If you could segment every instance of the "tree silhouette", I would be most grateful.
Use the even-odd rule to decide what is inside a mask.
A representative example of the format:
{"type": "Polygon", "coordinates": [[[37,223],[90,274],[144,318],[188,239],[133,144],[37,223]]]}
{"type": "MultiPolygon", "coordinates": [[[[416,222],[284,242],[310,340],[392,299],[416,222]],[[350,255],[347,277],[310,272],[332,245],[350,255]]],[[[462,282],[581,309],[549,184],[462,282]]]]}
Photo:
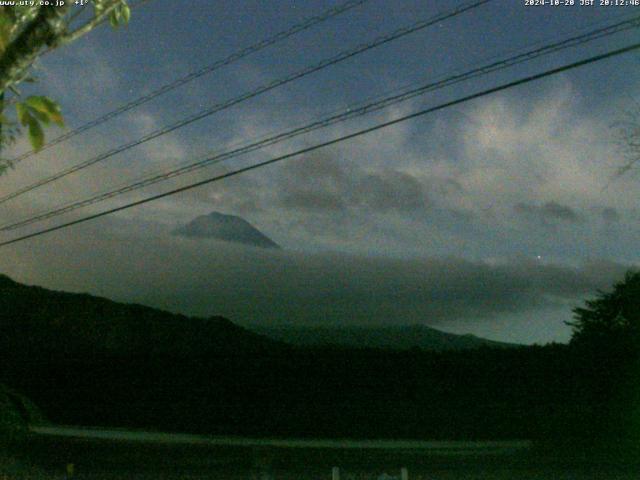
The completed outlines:
{"type": "Polygon", "coordinates": [[[573,309],[574,321],[568,323],[573,329],[571,345],[587,346],[602,349],[608,352],[629,353],[636,355],[640,350],[640,271],[628,271],[625,276],[624,280],[615,284],[611,292],[599,292],[596,298],[586,301],[584,307],[577,307],[573,309]]]}
{"type": "Polygon", "coordinates": [[[602,433],[618,437],[622,436],[628,438],[637,451],[640,439],[640,271],[628,271],[622,281],[615,284],[611,292],[599,292],[596,298],[586,301],[584,307],[578,307],[573,310],[575,321],[567,323],[573,327],[573,335],[570,343],[578,355],[579,362],[588,374],[587,389],[601,406],[593,420],[601,420],[604,428],[602,433]]]}

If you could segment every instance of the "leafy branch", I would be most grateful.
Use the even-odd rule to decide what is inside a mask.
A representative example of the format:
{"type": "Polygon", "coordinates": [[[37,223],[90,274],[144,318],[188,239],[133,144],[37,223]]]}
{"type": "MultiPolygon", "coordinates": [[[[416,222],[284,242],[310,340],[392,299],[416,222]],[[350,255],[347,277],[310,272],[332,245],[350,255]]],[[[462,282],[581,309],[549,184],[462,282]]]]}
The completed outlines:
{"type": "MultiPolygon", "coordinates": [[[[52,124],[60,126],[64,125],[60,107],[55,101],[43,96],[31,96],[23,100],[17,86],[23,82],[35,82],[29,71],[40,57],[55,49],[73,42],[107,21],[115,28],[128,24],[131,16],[131,10],[126,0],[93,0],[90,6],[77,7],[72,11],[70,0],[59,6],[36,6],[20,5],[3,7],[0,11],[0,149],[15,141],[23,127],[28,133],[28,138],[35,151],[39,150],[45,143],[44,128],[52,124]],[[10,113],[8,109],[9,105],[15,105],[15,119],[10,113]],[[78,26],[77,19],[84,19],[78,26]]],[[[7,162],[0,159],[0,173],[9,166],[7,162]]]]}

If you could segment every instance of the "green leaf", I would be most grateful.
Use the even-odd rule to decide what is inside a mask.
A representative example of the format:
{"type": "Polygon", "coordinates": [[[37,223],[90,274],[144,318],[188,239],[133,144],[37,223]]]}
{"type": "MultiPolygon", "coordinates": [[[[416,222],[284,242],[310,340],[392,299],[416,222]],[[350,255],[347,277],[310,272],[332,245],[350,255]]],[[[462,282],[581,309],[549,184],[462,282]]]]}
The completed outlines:
{"type": "Polygon", "coordinates": [[[11,29],[13,25],[13,20],[9,13],[9,9],[0,9],[0,52],[3,52],[4,50],[10,42],[10,35],[11,29]]]}
{"type": "Polygon", "coordinates": [[[109,19],[110,23],[113,28],[118,28],[120,24],[119,13],[119,12],[118,8],[115,8],[115,9],[111,11],[109,15],[109,19]]]}
{"type": "Polygon", "coordinates": [[[124,24],[128,24],[130,20],[131,15],[131,11],[129,6],[125,3],[120,7],[121,9],[121,16],[123,23],[124,24]]]}
{"type": "Polygon", "coordinates": [[[35,117],[38,121],[45,125],[49,125],[50,121],[51,121],[49,115],[40,111],[36,110],[32,108],[29,108],[29,112],[31,116],[35,117]]]}
{"type": "Polygon", "coordinates": [[[40,124],[37,119],[30,115],[28,116],[29,138],[30,142],[33,148],[37,151],[41,149],[44,144],[44,133],[40,124]]]}
{"type": "Polygon", "coordinates": [[[112,27],[117,28],[120,26],[125,25],[129,22],[131,15],[131,10],[125,0],[121,0],[119,5],[118,5],[110,12],[109,19],[112,27]]]}
{"type": "Polygon", "coordinates": [[[45,96],[29,96],[25,101],[29,106],[40,111],[45,112],[60,112],[60,106],[54,101],[45,96]]]}
{"type": "Polygon", "coordinates": [[[18,121],[24,126],[28,125],[27,124],[27,119],[30,115],[28,111],[28,108],[21,102],[17,102],[16,105],[16,110],[18,121]]]}
{"type": "Polygon", "coordinates": [[[99,17],[104,11],[106,6],[104,2],[99,0],[94,0],[93,4],[94,8],[94,13],[95,17],[99,17]]]}
{"type": "Polygon", "coordinates": [[[47,124],[51,121],[60,126],[64,126],[63,118],[60,112],[60,107],[56,102],[45,96],[30,96],[24,102],[31,109],[38,112],[46,118],[44,119],[39,116],[38,117],[47,124]]]}

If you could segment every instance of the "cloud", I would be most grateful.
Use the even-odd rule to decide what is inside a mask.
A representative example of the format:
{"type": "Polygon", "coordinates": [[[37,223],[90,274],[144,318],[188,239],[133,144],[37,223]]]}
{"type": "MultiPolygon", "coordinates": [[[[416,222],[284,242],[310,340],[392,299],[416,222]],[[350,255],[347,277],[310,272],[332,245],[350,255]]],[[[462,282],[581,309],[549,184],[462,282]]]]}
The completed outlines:
{"type": "Polygon", "coordinates": [[[376,213],[395,213],[404,214],[428,209],[428,196],[425,184],[411,174],[397,169],[388,168],[366,169],[352,163],[341,162],[333,156],[317,155],[304,162],[292,163],[283,169],[278,197],[281,205],[287,209],[335,212],[344,212],[348,210],[376,213]]]}
{"type": "MultiPolygon", "coordinates": [[[[572,83],[562,77],[553,81],[551,86],[531,96],[496,95],[469,107],[463,130],[463,148],[464,169],[457,172],[456,177],[470,195],[469,204],[481,199],[484,204],[492,201],[486,197],[498,198],[500,206],[509,208],[516,203],[540,203],[549,198],[562,205],[578,203],[594,205],[603,201],[603,189],[618,164],[618,155],[610,137],[609,118],[582,110],[581,99],[572,83]]],[[[616,200],[629,204],[630,199],[616,194],[616,200]]]]}
{"type": "Polygon", "coordinates": [[[615,223],[619,221],[620,221],[620,215],[616,208],[610,207],[605,207],[607,208],[603,208],[601,212],[602,218],[605,222],[610,223],[615,223]]]}
{"type": "Polygon", "coordinates": [[[415,177],[410,174],[396,170],[388,169],[377,172],[367,173],[361,178],[352,193],[354,203],[364,205],[374,211],[389,212],[389,211],[406,212],[422,211],[428,207],[428,196],[424,185],[415,177]]]}
{"type": "MultiPolygon", "coordinates": [[[[594,287],[607,288],[614,271],[591,272],[585,257],[610,257],[617,273],[635,254],[638,225],[621,225],[635,204],[628,178],[603,194],[602,186],[619,163],[606,135],[610,118],[585,110],[571,83],[565,77],[528,95],[497,95],[418,122],[410,122],[311,154],[120,213],[101,228],[79,227],[60,237],[65,241],[43,240],[33,252],[21,247],[15,261],[5,256],[3,263],[15,273],[56,288],[90,289],[108,295],[201,314],[224,313],[236,320],[261,319],[268,321],[412,321],[489,323],[512,316],[517,323],[544,310],[547,319],[569,313],[567,302],[577,301],[594,287]],[[164,239],[165,232],[213,210],[240,215],[290,251],[286,255],[269,259],[216,244],[164,239]],[[554,236],[525,222],[521,218],[562,226],[554,236]],[[540,255],[551,264],[527,263],[523,255],[533,259],[540,255]],[[601,219],[598,232],[582,211],[601,219]],[[487,258],[517,258],[506,262],[488,262],[487,258]]],[[[193,158],[192,152],[214,148],[218,151],[302,124],[339,105],[312,105],[306,110],[286,92],[278,92],[276,100],[248,105],[133,150],[127,155],[76,175],[11,204],[3,211],[8,220],[124,182],[158,163],[193,158]]],[[[160,103],[153,109],[132,113],[117,124],[119,129],[98,131],[42,153],[40,158],[2,179],[21,186],[125,141],[117,136],[146,132],[175,117],[174,104],[160,103]]],[[[418,108],[409,102],[403,108],[377,114],[372,118],[359,118],[172,181],[137,193],[135,199],[326,140],[418,108]]],[[[117,100],[118,77],[113,77],[105,104],[117,100]]],[[[78,110],[95,104],[89,98],[78,97],[78,110]]]]}
{"type": "Polygon", "coordinates": [[[287,209],[331,212],[344,212],[347,206],[340,196],[327,192],[318,191],[314,192],[301,189],[292,189],[292,190],[281,194],[281,205],[287,209]]]}
{"type": "Polygon", "coordinates": [[[548,264],[517,258],[495,263],[473,261],[459,257],[434,257],[402,260],[375,256],[269,251],[234,246],[221,242],[178,238],[160,230],[145,229],[146,235],[132,236],[129,226],[114,219],[91,225],[84,225],[74,232],[52,237],[46,242],[38,240],[8,248],[0,261],[1,271],[20,281],[58,289],[89,292],[124,301],[142,303],[190,314],[205,315],[222,314],[239,323],[360,324],[418,324],[445,325],[466,322],[482,325],[510,316],[515,324],[531,324],[531,329],[547,329],[549,339],[567,330],[562,321],[570,316],[570,308],[600,289],[605,289],[622,276],[627,266],[610,262],[589,262],[577,267],[548,264]],[[558,315],[556,324],[536,322],[536,313],[552,309],[558,315]]]}
{"type": "MultiPolygon", "coordinates": [[[[560,82],[530,98],[499,96],[469,106],[461,120],[455,112],[433,124],[404,124],[402,129],[370,136],[177,195],[139,209],[123,212],[120,216],[133,220],[151,220],[173,227],[214,211],[239,215],[260,228],[283,247],[311,251],[337,250],[344,252],[394,256],[459,255],[477,259],[524,254],[579,263],[586,252],[624,260],[631,258],[630,241],[592,235],[594,226],[581,211],[600,216],[602,205],[608,205],[622,215],[629,209],[629,197],[612,192],[603,200],[600,185],[603,167],[595,159],[606,163],[608,151],[599,141],[602,136],[601,122],[577,113],[570,86],[560,82]],[[549,226],[563,225],[551,242],[545,230],[532,228],[523,219],[549,226]],[[575,249],[575,236],[592,239],[588,248],[575,249]],[[554,134],[562,126],[562,135],[554,134]]],[[[161,139],[131,153],[141,153],[141,159],[107,161],[103,168],[62,182],[54,197],[45,188],[37,201],[45,205],[58,196],[71,197],[132,176],[153,157],[165,160],[195,149],[193,139],[188,135],[161,139]]],[[[363,126],[368,121],[360,119],[349,126],[341,125],[260,152],[152,187],[144,193],[158,193],[202,178],[295,150],[363,126]]],[[[228,131],[209,141],[222,151],[231,146],[287,127],[264,106],[238,115],[229,112],[228,131]]],[[[70,158],[80,157],[90,144],[69,144],[70,158]]],[[[158,123],[160,116],[139,114],[139,126],[158,123]]],[[[305,121],[311,114],[295,108],[293,122],[305,121]]],[[[398,112],[387,112],[375,121],[389,119],[398,112]]],[[[28,175],[34,176],[42,166],[37,165],[28,175]]],[[[286,104],[287,96],[282,94],[278,102],[286,104]]],[[[57,152],[50,152],[53,163],[57,152]]]]}
{"type": "Polygon", "coordinates": [[[521,202],[515,205],[514,210],[517,213],[546,223],[550,221],[558,221],[574,223],[582,221],[582,216],[569,206],[563,205],[554,201],[544,203],[543,205],[534,205],[521,202]]]}

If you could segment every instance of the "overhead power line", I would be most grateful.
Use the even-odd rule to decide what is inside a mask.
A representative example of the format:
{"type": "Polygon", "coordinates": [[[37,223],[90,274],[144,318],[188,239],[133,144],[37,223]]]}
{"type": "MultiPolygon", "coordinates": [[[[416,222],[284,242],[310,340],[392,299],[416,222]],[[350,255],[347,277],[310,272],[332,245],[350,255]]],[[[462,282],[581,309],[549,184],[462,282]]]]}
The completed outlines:
{"type": "Polygon", "coordinates": [[[55,226],[44,229],[0,243],[0,247],[12,244],[59,230],[144,204],[231,177],[299,156],[367,134],[422,116],[514,87],[573,69],[636,50],[640,48],[640,42],[632,45],[548,70],[513,81],[425,109],[419,110],[413,113],[327,141],[245,167],[209,178],[156,195],[149,197],[55,226]]]}
{"type": "Polygon", "coordinates": [[[262,94],[311,74],[365,52],[400,38],[484,5],[493,0],[479,0],[455,8],[451,10],[417,22],[409,26],[398,29],[386,35],[378,37],[372,41],[352,48],[299,71],[261,86],[249,92],[208,108],[168,126],[156,130],[136,140],[114,148],[104,153],[56,173],[11,193],[0,198],[0,204],[5,202],[76,172],[82,170],[141,144],[164,135],[223,110],[258,96],[262,94]]]}
{"type": "Polygon", "coordinates": [[[362,105],[357,108],[349,108],[341,112],[293,129],[196,161],[169,171],[158,173],[93,196],[88,198],[75,201],[22,220],[0,226],[0,231],[10,231],[34,223],[51,218],[131,192],[193,171],[273,145],[306,133],[379,110],[426,93],[500,70],[572,47],[640,26],[640,15],[629,19],[540,47],[457,74],[435,81],[362,105]]]}
{"type": "MultiPolygon", "coordinates": [[[[77,127],[49,141],[38,151],[30,150],[10,160],[14,164],[32,156],[106,122],[118,116],[142,105],[158,97],[192,81],[238,61],[250,55],[339,15],[365,3],[370,0],[350,0],[309,18],[287,29],[231,54],[226,57],[177,79],[154,90],[99,117],[77,127]]],[[[138,2],[137,6],[145,2],[138,2]]]]}

